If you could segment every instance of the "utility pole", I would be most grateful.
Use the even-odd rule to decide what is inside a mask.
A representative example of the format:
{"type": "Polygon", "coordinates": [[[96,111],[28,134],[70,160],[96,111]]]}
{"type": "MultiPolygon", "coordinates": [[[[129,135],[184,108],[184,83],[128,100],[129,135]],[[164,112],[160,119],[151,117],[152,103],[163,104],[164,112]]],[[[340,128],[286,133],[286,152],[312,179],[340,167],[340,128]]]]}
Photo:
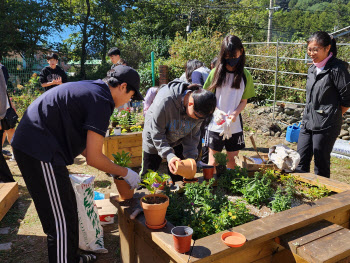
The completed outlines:
{"type": "Polygon", "coordinates": [[[280,8],[280,7],[281,6],[273,7],[273,0],[270,0],[270,3],[269,8],[266,8],[269,10],[268,25],[267,41],[268,43],[271,42],[271,34],[272,24],[272,20],[273,12],[280,8]]]}
{"type": "Polygon", "coordinates": [[[191,26],[191,23],[193,19],[194,14],[194,10],[192,7],[191,10],[189,14],[188,21],[188,25],[186,27],[186,31],[189,35],[192,31],[191,26]]]}
{"type": "Polygon", "coordinates": [[[192,27],[191,29],[192,22],[200,19],[199,16],[193,8],[191,8],[190,12],[187,14],[180,14],[176,16],[180,19],[188,20],[188,25],[186,27],[186,33],[189,34],[192,32],[192,27]]]}

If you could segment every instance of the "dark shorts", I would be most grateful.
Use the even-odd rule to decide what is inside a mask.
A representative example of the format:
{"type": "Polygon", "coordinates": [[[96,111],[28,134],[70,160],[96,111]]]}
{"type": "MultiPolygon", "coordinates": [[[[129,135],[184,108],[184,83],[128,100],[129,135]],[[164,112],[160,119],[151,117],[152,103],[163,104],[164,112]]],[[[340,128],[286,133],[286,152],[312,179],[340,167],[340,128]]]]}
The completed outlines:
{"type": "Polygon", "coordinates": [[[219,133],[215,132],[209,131],[209,136],[208,140],[209,148],[215,151],[221,152],[224,146],[226,150],[226,151],[231,152],[240,150],[245,148],[245,145],[243,131],[238,133],[232,134],[232,137],[228,140],[223,140],[223,136],[219,136],[219,133]]]}

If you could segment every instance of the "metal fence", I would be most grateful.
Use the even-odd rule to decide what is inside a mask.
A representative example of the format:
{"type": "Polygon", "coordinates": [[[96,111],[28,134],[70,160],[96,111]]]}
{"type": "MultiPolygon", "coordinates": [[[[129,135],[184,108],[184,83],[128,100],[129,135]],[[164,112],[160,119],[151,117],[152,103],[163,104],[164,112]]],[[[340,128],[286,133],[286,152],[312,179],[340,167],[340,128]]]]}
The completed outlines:
{"type": "MultiPolygon", "coordinates": [[[[275,117],[275,109],[276,103],[282,103],[300,105],[305,105],[305,103],[301,103],[290,101],[276,100],[276,93],[278,88],[294,90],[305,92],[306,90],[301,88],[282,85],[279,85],[279,74],[285,74],[302,76],[307,77],[307,71],[302,73],[298,72],[294,72],[284,71],[279,70],[280,62],[282,60],[290,60],[297,61],[303,63],[312,63],[312,60],[307,57],[306,50],[306,43],[302,43],[282,42],[276,41],[278,42],[256,42],[242,43],[246,46],[246,52],[253,49],[249,47],[253,45],[264,45],[267,47],[275,46],[276,51],[274,56],[269,56],[254,54],[247,53],[246,56],[250,57],[259,58],[268,58],[275,59],[274,68],[270,68],[268,69],[264,68],[246,67],[247,69],[261,71],[270,72],[274,74],[274,83],[259,83],[255,82],[254,85],[259,86],[274,87],[274,95],[273,100],[268,99],[269,102],[273,102],[273,120],[275,117]],[[279,50],[282,45],[300,45],[305,46],[305,58],[299,58],[279,56],[279,50]]],[[[337,43],[337,47],[342,46],[350,46],[350,44],[344,43],[337,43]]],[[[350,61],[348,52],[347,56],[340,58],[346,61],[350,61]]]]}

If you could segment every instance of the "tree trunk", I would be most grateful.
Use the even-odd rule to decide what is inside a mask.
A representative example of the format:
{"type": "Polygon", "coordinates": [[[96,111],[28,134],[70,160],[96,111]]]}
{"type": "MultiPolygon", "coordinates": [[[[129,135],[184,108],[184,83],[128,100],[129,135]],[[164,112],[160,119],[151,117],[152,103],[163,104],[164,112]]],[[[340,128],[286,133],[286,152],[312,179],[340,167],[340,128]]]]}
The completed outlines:
{"type": "Polygon", "coordinates": [[[86,57],[86,46],[88,41],[87,30],[88,25],[89,21],[90,13],[90,4],[89,0],[86,0],[87,10],[86,16],[84,20],[84,23],[82,32],[83,36],[81,54],[81,68],[80,75],[81,79],[86,79],[85,65],[86,57]]]}
{"type": "Polygon", "coordinates": [[[108,45],[107,34],[107,21],[105,21],[103,25],[103,42],[102,55],[101,53],[102,57],[102,65],[105,65],[106,63],[107,46],[108,45]]]}

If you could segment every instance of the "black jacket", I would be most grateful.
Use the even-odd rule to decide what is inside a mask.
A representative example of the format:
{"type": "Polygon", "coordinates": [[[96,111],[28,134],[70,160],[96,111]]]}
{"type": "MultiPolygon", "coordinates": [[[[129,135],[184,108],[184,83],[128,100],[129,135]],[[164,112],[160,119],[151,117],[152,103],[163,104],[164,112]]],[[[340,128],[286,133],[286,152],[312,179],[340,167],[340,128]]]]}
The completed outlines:
{"type": "Polygon", "coordinates": [[[350,75],[347,69],[347,65],[342,61],[336,58],[332,57],[327,63],[322,71],[317,75],[316,65],[312,65],[308,71],[306,89],[306,104],[303,117],[302,124],[307,130],[320,131],[333,127],[334,128],[340,128],[342,121],[341,106],[350,107],[350,75]]]}
{"type": "MultiPolygon", "coordinates": [[[[41,84],[45,83],[50,82],[60,77],[62,78],[62,83],[66,83],[67,81],[67,76],[63,69],[59,66],[57,65],[55,69],[53,69],[49,66],[47,66],[44,68],[42,70],[39,76],[41,77],[39,79],[41,84]]],[[[52,88],[58,86],[56,85],[50,85],[52,86],[45,87],[45,89],[46,91],[52,88]]]]}

